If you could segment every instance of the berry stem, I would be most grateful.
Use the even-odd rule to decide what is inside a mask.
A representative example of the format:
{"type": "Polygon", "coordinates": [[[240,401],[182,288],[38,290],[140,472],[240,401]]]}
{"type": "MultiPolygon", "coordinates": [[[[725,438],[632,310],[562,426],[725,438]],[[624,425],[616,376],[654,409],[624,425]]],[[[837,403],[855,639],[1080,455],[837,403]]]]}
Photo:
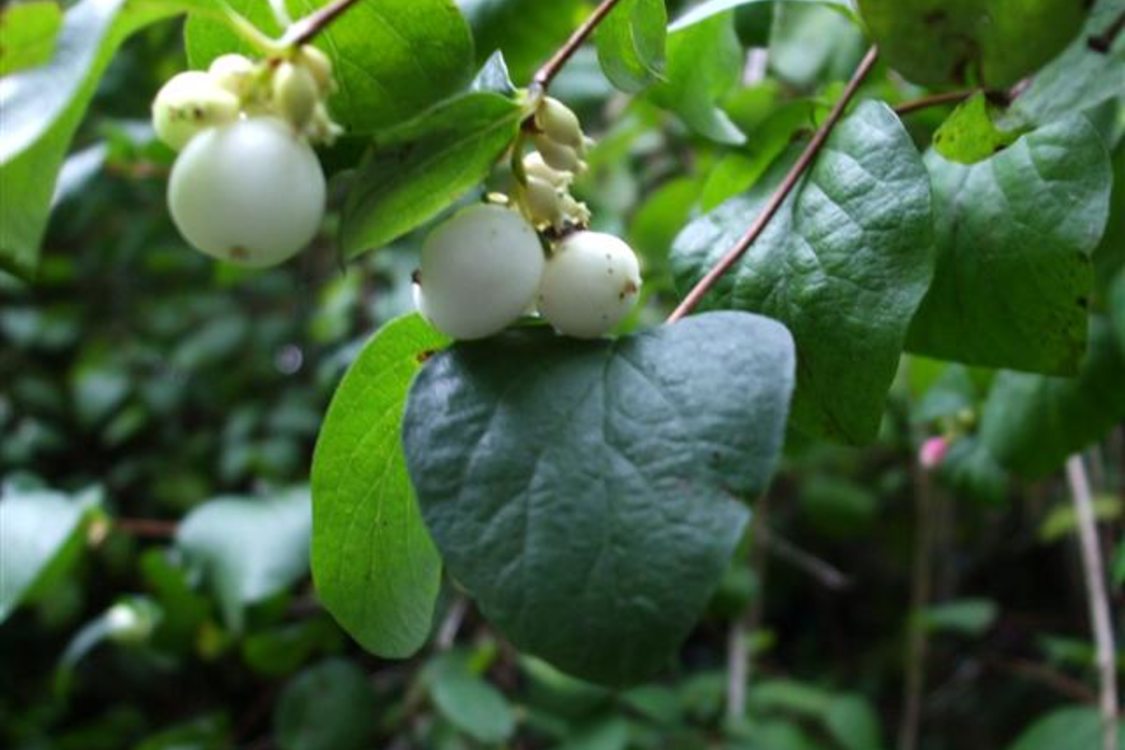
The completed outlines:
{"type": "Polygon", "coordinates": [[[966,89],[935,94],[904,102],[894,107],[896,114],[903,116],[932,107],[950,104],[958,104],[978,92],[981,89],[966,89]]]}
{"type": "Polygon", "coordinates": [[[608,15],[620,0],[603,0],[586,20],[571,36],[564,44],[535,74],[532,80],[532,87],[541,91],[546,91],[555,77],[596,28],[608,15]]]}
{"type": "Polygon", "coordinates": [[[878,49],[872,45],[857,68],[843,93],[825,121],[817,131],[781,184],[776,190],[761,213],[736,245],[700,280],[668,318],[666,323],[674,323],[690,313],[714,286],[743,256],[764,230],[815,158],[878,58],[878,49]]]}
{"type": "Polygon", "coordinates": [[[324,29],[330,25],[349,9],[358,3],[358,0],[336,0],[302,18],[289,27],[280,40],[283,47],[297,47],[309,42],[324,29]]]}

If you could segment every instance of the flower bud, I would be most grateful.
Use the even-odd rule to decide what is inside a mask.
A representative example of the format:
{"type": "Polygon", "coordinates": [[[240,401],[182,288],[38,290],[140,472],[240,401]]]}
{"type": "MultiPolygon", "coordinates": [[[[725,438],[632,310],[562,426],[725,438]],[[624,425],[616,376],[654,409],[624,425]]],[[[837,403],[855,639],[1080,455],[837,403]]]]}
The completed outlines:
{"type": "Polygon", "coordinates": [[[257,67],[253,61],[243,55],[231,53],[219,56],[210,65],[208,73],[217,85],[240,98],[246,97],[252,86],[254,77],[257,72],[257,67]]]}
{"type": "Polygon", "coordinates": [[[533,140],[544,162],[550,167],[556,170],[578,174],[585,170],[585,164],[575,149],[569,146],[558,143],[543,134],[534,134],[533,140]]]}
{"type": "Polygon", "coordinates": [[[580,156],[585,150],[585,139],[578,116],[559,100],[547,96],[540,104],[535,116],[536,124],[545,135],[557,144],[568,146],[576,151],[580,156]]]}
{"type": "Polygon", "coordinates": [[[320,99],[320,95],[315,77],[305,68],[283,60],[278,66],[273,79],[273,104],[277,114],[287,121],[298,131],[303,131],[313,116],[317,105],[320,99]]]}
{"type": "Polygon", "coordinates": [[[153,126],[159,139],[176,150],[180,150],[198,133],[205,129],[229,123],[237,119],[241,107],[238,97],[218,85],[209,74],[201,71],[188,71],[176,75],[165,84],[156,95],[152,106],[153,126]]]}

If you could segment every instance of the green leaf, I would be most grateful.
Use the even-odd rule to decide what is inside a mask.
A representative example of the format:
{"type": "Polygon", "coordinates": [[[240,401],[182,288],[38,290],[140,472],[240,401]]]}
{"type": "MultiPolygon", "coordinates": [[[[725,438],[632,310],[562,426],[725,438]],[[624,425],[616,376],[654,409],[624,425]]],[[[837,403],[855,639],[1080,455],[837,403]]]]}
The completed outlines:
{"type": "Polygon", "coordinates": [[[1113,184],[1109,209],[1109,219],[1100,244],[1094,252],[1093,260],[1098,292],[1112,296],[1111,288],[1115,278],[1125,271],[1125,139],[1119,143],[1112,156],[1113,184]]]}
{"type": "Polygon", "coordinates": [[[452,576],[476,599],[483,613],[520,648],[582,678],[613,684],[635,681],[660,667],[688,633],[720,579],[750,515],[739,499],[754,499],[768,483],[781,445],[794,367],[791,337],[780,324],[752,314],[723,312],[702,315],[619,340],[580,341],[556,336],[541,328],[456,346],[428,361],[410,391],[403,431],[407,463],[424,516],[452,576]]]}
{"type": "Polygon", "coordinates": [[[662,76],[665,64],[665,48],[667,36],[667,12],[664,0],[622,0],[599,26],[595,39],[599,61],[605,74],[616,87],[627,93],[637,93],[662,76]]]}
{"type": "Polygon", "coordinates": [[[953,83],[976,83],[996,88],[1012,85],[1047,62],[1066,47],[1079,31],[1085,18],[1085,3],[1078,0],[858,0],[859,8],[872,37],[891,66],[911,81],[926,85],[953,83]]]}
{"type": "Polygon", "coordinates": [[[457,728],[479,742],[491,745],[503,743],[514,734],[516,720],[513,710],[504,695],[469,668],[467,656],[459,652],[447,652],[439,657],[427,667],[431,678],[430,692],[434,705],[440,713],[457,728]]]}
{"type": "Polygon", "coordinates": [[[86,526],[100,505],[100,492],[92,490],[73,497],[52,490],[24,487],[12,482],[0,486],[0,622],[4,621],[23,601],[45,586],[74,556],[83,543],[86,526]]]}
{"type": "MultiPolygon", "coordinates": [[[[750,310],[778,319],[790,327],[798,346],[798,384],[793,409],[793,425],[802,431],[858,443],[874,438],[883,413],[885,396],[896,371],[907,327],[929,283],[931,271],[931,221],[929,181],[914,145],[892,111],[882,103],[866,102],[838,125],[817,160],[752,247],[704,301],[704,307],[750,310]]],[[[789,164],[782,163],[746,196],[733,199],[689,225],[676,241],[671,261],[679,290],[684,294],[733,246],[763,207],[789,164]]]]}
{"type": "Polygon", "coordinates": [[[0,10],[0,76],[6,76],[18,71],[44,64],[49,60],[54,49],[57,36],[62,24],[63,15],[60,6],[52,0],[37,0],[8,6],[0,10]]]}
{"type": "Polygon", "coordinates": [[[83,0],[68,11],[58,34],[55,55],[48,64],[6,76],[0,90],[0,196],[0,268],[28,279],[34,274],[56,180],[72,138],[104,72],[119,45],[132,33],[191,4],[193,0],[158,2],[151,0],[127,4],[122,0],[83,0]]]}
{"type": "Polygon", "coordinates": [[[1121,269],[1110,287],[1109,297],[1110,323],[1115,334],[1119,350],[1125,352],[1125,269],[1121,269]]]}
{"type": "Polygon", "coordinates": [[[441,561],[422,521],[406,471],[399,435],[408,386],[428,353],[443,347],[449,342],[415,314],[388,323],[366,345],[338,387],[321,429],[312,464],[313,529],[311,565],[319,599],[337,620],[364,648],[381,656],[402,658],[411,655],[427,640],[440,583],[441,561]]]}
{"type": "Polygon", "coordinates": [[[983,93],[978,93],[959,105],[934,134],[933,141],[935,151],[947,160],[963,164],[973,164],[988,158],[1012,144],[1022,133],[1017,131],[1001,130],[994,121],[994,109],[983,93]]]}
{"type": "Polygon", "coordinates": [[[527,84],[536,69],[562,44],[589,13],[590,7],[584,0],[485,0],[457,0],[471,26],[477,47],[478,63],[498,50],[502,51],[517,84],[527,84]]]}
{"type": "Polygon", "coordinates": [[[261,601],[283,590],[306,574],[308,567],[308,549],[310,526],[309,496],[306,490],[294,489],[269,498],[221,498],[210,501],[196,508],[184,518],[177,531],[176,544],[190,562],[199,568],[216,596],[228,627],[237,632],[243,628],[244,607],[261,601]]]}
{"type": "Polygon", "coordinates": [[[738,82],[743,60],[743,51],[734,28],[733,15],[727,12],[681,28],[674,27],[667,40],[667,62],[665,79],[652,88],[650,95],[656,103],[674,112],[691,128],[701,135],[723,144],[741,144],[746,140],[744,135],[717,104],[738,82]]]}
{"type": "Polygon", "coordinates": [[[988,599],[964,599],[928,606],[921,613],[921,624],[930,631],[953,632],[968,636],[977,637],[981,636],[995,623],[999,610],[995,601],[988,599]]]}
{"type": "MultiPolygon", "coordinates": [[[[1059,750],[1063,748],[1101,748],[1102,734],[1100,715],[1095,707],[1073,706],[1058,709],[1036,720],[1009,746],[1007,750],[1059,750]]],[[[1118,729],[1118,747],[1125,750],[1125,726],[1118,729]]]]}
{"type": "Polygon", "coordinates": [[[992,158],[971,166],[951,163],[932,153],[926,159],[933,183],[937,233],[937,264],[933,284],[912,324],[908,344],[911,351],[972,364],[1060,374],[1073,374],[1085,348],[1087,309],[1092,280],[1090,258],[1106,223],[1112,177],[1104,145],[1085,117],[1078,115],[1032,132],[992,158]]]}
{"type": "MultiPolygon", "coordinates": [[[[352,134],[374,132],[407,120],[463,88],[471,79],[475,65],[471,32],[453,0],[365,0],[350,8],[344,17],[318,34],[314,43],[332,59],[338,90],[328,101],[331,115],[352,134]]],[[[191,15],[185,29],[185,45],[192,68],[204,68],[216,57],[236,50],[253,56],[257,53],[224,22],[204,15],[191,15]]],[[[270,35],[281,35],[267,0],[230,0],[231,7],[270,35]]],[[[303,16],[326,4],[328,0],[285,0],[293,18],[303,16]]]]}
{"type": "MultiPolygon", "coordinates": [[[[1040,541],[1049,544],[1077,532],[1078,522],[1077,512],[1073,504],[1069,502],[1065,502],[1054,507],[1040,525],[1038,533],[1040,541]]],[[[1091,502],[1094,518],[1097,523],[1117,521],[1122,515],[1123,509],[1123,502],[1112,495],[1096,496],[1091,502]]]]}
{"type": "Polygon", "coordinates": [[[377,699],[368,677],[358,665],[343,659],[329,659],[305,670],[286,684],[276,706],[273,722],[275,739],[281,750],[360,750],[371,747],[377,719],[377,699]]]}
{"type": "Polygon", "coordinates": [[[1092,321],[1090,348],[1076,378],[1064,378],[1005,371],[997,375],[982,414],[981,436],[988,448],[1001,464],[1030,478],[1044,477],[1061,467],[1067,457],[1099,439],[1118,421],[1125,417],[1125,357],[1117,346],[1106,321],[1096,316],[1092,321]]]}
{"type": "Polygon", "coordinates": [[[868,44],[861,30],[847,18],[836,12],[834,7],[808,3],[794,4],[786,2],[776,6],[768,53],[769,68],[784,82],[803,89],[814,89],[820,84],[849,78],[864,55],[868,44]]]}
{"type": "Polygon", "coordinates": [[[1125,10],[1125,0],[1100,0],[1091,13],[1082,32],[1061,55],[1053,60],[1033,77],[1030,85],[1016,100],[1011,109],[1011,116],[1016,122],[1045,123],[1087,110],[1120,95],[1122,87],[1120,82],[1125,78],[1125,34],[1118,34],[1110,51],[1104,52],[1090,48],[1089,39],[1106,34],[1125,10]]]}
{"type": "MultiPolygon", "coordinates": [[[[750,5],[767,4],[773,4],[779,0],[707,0],[693,7],[672,24],[671,31],[679,30],[701,22],[730,10],[750,5]]],[[[843,14],[850,19],[855,19],[850,0],[783,0],[788,4],[803,3],[830,7],[843,14]]]]}
{"type": "Polygon", "coordinates": [[[833,698],[822,720],[826,729],[837,742],[846,750],[873,750],[882,747],[879,718],[872,706],[861,694],[842,694],[833,698]]]}
{"type": "Polygon", "coordinates": [[[472,92],[445,102],[412,121],[381,135],[360,165],[343,211],[340,233],[342,249],[349,258],[385,245],[429,220],[482,181],[516,136],[525,112],[520,103],[494,93],[472,92]]]}

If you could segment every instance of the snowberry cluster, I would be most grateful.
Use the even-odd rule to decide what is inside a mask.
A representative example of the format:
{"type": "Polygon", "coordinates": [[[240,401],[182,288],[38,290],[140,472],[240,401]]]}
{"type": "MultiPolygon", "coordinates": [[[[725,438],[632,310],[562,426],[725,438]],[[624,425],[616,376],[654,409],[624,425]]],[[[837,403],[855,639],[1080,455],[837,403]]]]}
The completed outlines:
{"type": "Polygon", "coordinates": [[[235,53],[216,58],[207,71],[188,71],[171,78],[158,93],[151,108],[156,136],[180,153],[171,172],[168,194],[170,212],[178,230],[192,245],[208,255],[250,267],[267,267],[285,261],[312,240],[323,218],[326,188],[325,177],[309,141],[330,143],[341,131],[329,116],[324,102],[334,86],[330,59],[314,47],[305,44],[283,57],[256,62],[235,53]]]}
{"type": "Polygon", "coordinates": [[[536,310],[560,333],[581,338],[598,338],[619,323],[634,306],[641,287],[639,262],[629,245],[615,236],[587,230],[590,212],[570,194],[571,182],[587,167],[583,161],[588,143],[575,114],[559,101],[545,97],[531,122],[532,138],[537,150],[514,163],[516,186],[510,206],[492,203],[467,207],[434,230],[424,243],[416,299],[419,310],[441,331],[456,339],[478,339],[498,333],[522,316],[536,310]]]}

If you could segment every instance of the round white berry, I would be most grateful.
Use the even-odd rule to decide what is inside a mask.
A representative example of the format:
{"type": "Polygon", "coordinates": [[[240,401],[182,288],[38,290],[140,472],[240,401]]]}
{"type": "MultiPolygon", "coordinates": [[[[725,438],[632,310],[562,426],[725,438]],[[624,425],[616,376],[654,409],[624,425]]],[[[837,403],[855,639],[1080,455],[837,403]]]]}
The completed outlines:
{"type": "Polygon", "coordinates": [[[239,116],[240,102],[237,96],[221,86],[207,73],[200,71],[188,71],[178,74],[165,83],[155,97],[152,107],[153,127],[158,137],[173,149],[180,150],[199,133],[206,129],[235,121],[239,116]]]}
{"type": "Polygon", "coordinates": [[[250,267],[268,267],[284,261],[308,244],[316,233],[323,217],[326,187],[323,173],[314,151],[281,120],[270,117],[257,117],[243,120],[204,132],[192,140],[176,160],[170,177],[168,200],[172,217],[179,231],[191,244],[208,255],[250,267]]]}
{"type": "Polygon", "coordinates": [[[641,285],[639,263],[634,252],[627,243],[612,235],[589,231],[581,231],[568,236],[559,243],[546,265],[539,293],[539,309],[544,318],[561,333],[580,338],[596,338],[608,332],[626,316],[636,302],[641,285]]]}
{"type": "Polygon", "coordinates": [[[543,250],[536,232],[518,212],[503,206],[481,204],[464,209],[434,230],[427,238],[422,248],[420,310],[439,330],[456,339],[479,339],[497,333],[518,319],[534,301],[545,263],[543,250]]]}

